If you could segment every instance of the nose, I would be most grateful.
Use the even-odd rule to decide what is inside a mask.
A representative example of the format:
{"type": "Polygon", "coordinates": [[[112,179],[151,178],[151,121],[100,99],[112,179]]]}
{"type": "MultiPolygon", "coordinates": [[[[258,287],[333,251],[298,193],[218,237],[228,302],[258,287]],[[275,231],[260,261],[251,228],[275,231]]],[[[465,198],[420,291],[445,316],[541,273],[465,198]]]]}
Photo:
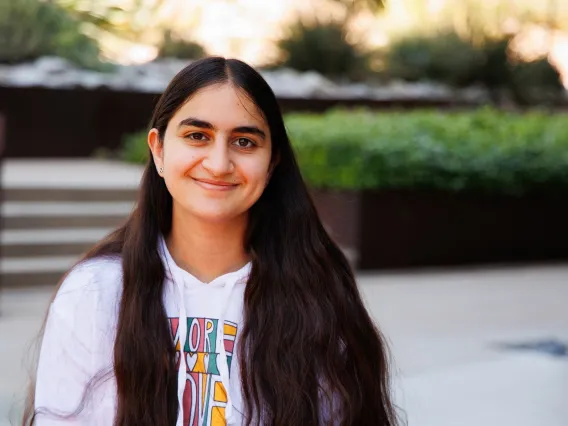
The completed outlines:
{"type": "Polygon", "coordinates": [[[209,146],[206,154],[202,161],[203,167],[213,176],[222,176],[233,172],[234,166],[231,160],[230,155],[229,148],[224,140],[217,140],[209,146]]]}

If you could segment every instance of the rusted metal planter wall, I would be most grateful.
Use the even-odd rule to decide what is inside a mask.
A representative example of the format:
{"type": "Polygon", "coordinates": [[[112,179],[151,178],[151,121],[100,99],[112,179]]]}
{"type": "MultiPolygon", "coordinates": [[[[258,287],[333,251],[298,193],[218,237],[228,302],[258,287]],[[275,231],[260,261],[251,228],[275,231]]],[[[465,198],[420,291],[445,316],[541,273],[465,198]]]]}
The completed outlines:
{"type": "Polygon", "coordinates": [[[89,157],[98,149],[105,148],[113,150],[119,147],[123,136],[147,127],[153,106],[157,99],[156,95],[132,92],[128,93],[105,90],[92,91],[83,89],[63,90],[36,88],[14,88],[0,87],[0,110],[6,117],[6,143],[5,156],[10,158],[89,157]]]}
{"type": "Polygon", "coordinates": [[[553,260],[568,260],[568,193],[536,194],[519,197],[472,194],[452,194],[417,191],[386,191],[353,193],[313,191],[315,202],[321,217],[332,235],[341,246],[357,251],[357,267],[362,270],[371,269],[544,261],[553,260]]]}
{"type": "MultiPolygon", "coordinates": [[[[155,104],[159,97],[157,93],[123,92],[103,89],[89,90],[80,88],[72,89],[25,88],[0,86],[0,112],[6,116],[7,122],[6,147],[5,156],[13,158],[72,157],[89,157],[99,148],[114,150],[119,147],[124,135],[147,128],[155,104]]],[[[337,106],[365,106],[378,109],[395,108],[435,107],[439,108],[465,106],[456,103],[424,99],[416,100],[409,99],[377,101],[353,99],[349,100],[287,98],[278,100],[283,111],[322,111],[337,106]]]]}
{"type": "Polygon", "coordinates": [[[357,266],[361,240],[360,234],[361,208],[361,193],[356,191],[332,191],[312,190],[312,198],[325,228],[334,240],[348,255],[353,266],[357,266]]]}

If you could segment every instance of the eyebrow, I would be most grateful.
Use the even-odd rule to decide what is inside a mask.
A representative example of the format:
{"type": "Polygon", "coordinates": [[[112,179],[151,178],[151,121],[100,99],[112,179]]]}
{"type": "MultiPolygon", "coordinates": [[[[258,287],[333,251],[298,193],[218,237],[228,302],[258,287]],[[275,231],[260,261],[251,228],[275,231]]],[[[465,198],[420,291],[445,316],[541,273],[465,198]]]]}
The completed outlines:
{"type": "MultiPolygon", "coordinates": [[[[209,122],[194,118],[189,117],[183,120],[179,123],[178,128],[185,126],[189,126],[213,130],[216,130],[214,126],[209,122]]],[[[255,126],[238,126],[240,127],[233,128],[232,131],[234,133],[253,134],[265,139],[267,134],[259,128],[255,126]]]]}

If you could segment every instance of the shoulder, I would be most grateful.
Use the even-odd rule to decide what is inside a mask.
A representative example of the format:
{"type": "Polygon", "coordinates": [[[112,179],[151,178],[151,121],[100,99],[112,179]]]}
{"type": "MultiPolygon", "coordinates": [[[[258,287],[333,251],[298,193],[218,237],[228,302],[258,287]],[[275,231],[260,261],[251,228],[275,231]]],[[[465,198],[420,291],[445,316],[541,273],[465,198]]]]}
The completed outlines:
{"type": "Polygon", "coordinates": [[[102,257],[86,260],[74,266],[65,276],[58,290],[52,303],[51,309],[63,315],[73,313],[73,317],[78,313],[83,315],[94,314],[93,310],[102,311],[113,310],[117,307],[122,291],[122,261],[120,255],[111,257],[102,257]]]}
{"type": "Polygon", "coordinates": [[[56,296],[56,300],[62,298],[73,297],[84,293],[101,292],[106,292],[115,290],[122,285],[122,263],[120,255],[111,257],[101,257],[85,260],[74,266],[65,276],[56,296]]]}
{"type": "MultiPolygon", "coordinates": [[[[81,396],[85,389],[89,387],[92,379],[102,371],[110,371],[113,360],[113,349],[115,340],[122,284],[122,274],[121,259],[117,258],[98,258],[80,262],[67,273],[49,308],[42,336],[35,393],[36,407],[47,407],[57,412],[73,412],[81,403],[81,396]]],[[[70,424],[95,424],[80,416],[70,424]]],[[[64,424],[58,421],[50,422],[46,416],[44,422],[37,421],[41,424],[64,424]]],[[[106,392],[110,388],[105,385],[99,388],[106,392]]],[[[99,392],[98,385],[92,392],[99,392]]],[[[84,414],[91,411],[86,407],[84,414]]]]}

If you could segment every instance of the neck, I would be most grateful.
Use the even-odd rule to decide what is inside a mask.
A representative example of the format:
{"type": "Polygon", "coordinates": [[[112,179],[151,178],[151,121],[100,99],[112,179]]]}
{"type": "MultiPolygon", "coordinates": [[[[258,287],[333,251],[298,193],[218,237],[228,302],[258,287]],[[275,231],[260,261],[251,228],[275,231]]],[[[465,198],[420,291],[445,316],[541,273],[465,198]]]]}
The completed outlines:
{"type": "Polygon", "coordinates": [[[249,256],[244,247],[244,239],[248,221],[247,215],[243,215],[232,220],[224,222],[207,222],[181,212],[174,207],[171,233],[165,240],[171,255],[176,264],[201,281],[207,283],[222,275],[239,270],[249,261],[249,256]]]}

